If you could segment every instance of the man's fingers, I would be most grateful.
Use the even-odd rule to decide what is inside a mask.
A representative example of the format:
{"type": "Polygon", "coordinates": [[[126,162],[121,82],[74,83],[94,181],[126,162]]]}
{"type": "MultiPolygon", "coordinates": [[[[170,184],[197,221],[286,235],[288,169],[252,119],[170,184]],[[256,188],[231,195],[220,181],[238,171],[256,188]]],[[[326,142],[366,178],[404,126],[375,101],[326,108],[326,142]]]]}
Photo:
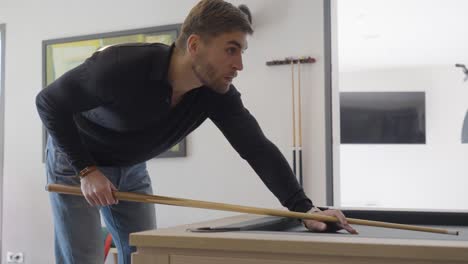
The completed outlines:
{"type": "Polygon", "coordinates": [[[112,183],[110,183],[111,189],[112,190],[111,193],[113,204],[118,204],[119,200],[118,202],[118,199],[116,199],[113,192],[115,191],[119,191],[118,190],[112,183]]]}
{"type": "Polygon", "coordinates": [[[353,227],[348,224],[347,225],[343,225],[343,228],[347,231],[352,234],[359,234],[353,227]]]}
{"type": "Polygon", "coordinates": [[[325,223],[317,221],[311,220],[313,221],[309,221],[305,222],[306,226],[309,230],[317,231],[321,232],[326,230],[327,226],[325,223]]]}
{"type": "Polygon", "coordinates": [[[96,206],[106,206],[111,205],[116,203],[112,190],[115,188],[110,182],[108,184],[93,186],[90,188],[85,188],[85,190],[88,194],[86,195],[85,193],[85,197],[92,202],[91,205],[96,206]]]}
{"type": "Polygon", "coordinates": [[[98,197],[100,206],[106,206],[110,205],[115,204],[115,200],[113,196],[113,194],[110,188],[109,189],[103,190],[96,193],[96,194],[98,197]]]}
{"type": "Polygon", "coordinates": [[[352,226],[348,224],[349,225],[344,225],[340,223],[336,223],[336,225],[339,229],[337,230],[339,230],[343,229],[352,234],[358,234],[357,230],[355,230],[352,226]]]}
{"type": "Polygon", "coordinates": [[[339,221],[342,225],[347,225],[348,223],[346,218],[341,211],[339,211],[333,210],[334,215],[339,221]]]}
{"type": "Polygon", "coordinates": [[[105,203],[106,201],[105,205],[108,206],[106,205],[110,205],[114,204],[114,199],[111,192],[107,193],[104,195],[105,203]]]}
{"type": "Polygon", "coordinates": [[[327,223],[329,224],[323,222],[312,220],[304,220],[304,224],[309,230],[323,232],[329,230],[327,231],[332,231],[334,232],[343,229],[352,234],[358,234],[358,232],[351,226],[349,224],[346,218],[343,213],[339,210],[325,210],[317,213],[330,216],[334,216],[339,221],[335,223],[327,223]]]}
{"type": "Polygon", "coordinates": [[[97,204],[97,202],[95,198],[90,194],[84,194],[85,198],[90,205],[92,206],[96,206],[97,204]]]}
{"type": "Polygon", "coordinates": [[[96,206],[103,206],[105,204],[105,200],[99,193],[95,191],[93,194],[94,199],[96,202],[96,206]]]}
{"type": "Polygon", "coordinates": [[[101,206],[105,206],[112,205],[117,203],[117,201],[114,196],[113,191],[117,191],[116,187],[111,183],[109,181],[109,185],[106,188],[102,190],[97,192],[98,197],[99,195],[100,204],[101,206]]]}
{"type": "Polygon", "coordinates": [[[342,212],[337,210],[330,210],[333,215],[334,216],[338,219],[339,223],[337,223],[337,224],[348,232],[352,234],[358,234],[358,232],[351,226],[349,224],[346,218],[342,212]]]}
{"type": "Polygon", "coordinates": [[[82,191],[85,196],[86,200],[93,206],[106,206],[118,203],[114,196],[113,191],[117,191],[117,189],[99,170],[95,170],[85,177],[86,178],[81,179],[81,187],[82,191]]]}
{"type": "Polygon", "coordinates": [[[106,196],[107,205],[111,205],[116,203],[116,199],[114,197],[112,190],[113,190],[111,185],[111,189],[105,194],[106,196]]]}
{"type": "Polygon", "coordinates": [[[84,195],[88,203],[93,206],[104,206],[111,205],[117,203],[114,197],[113,196],[112,192],[108,191],[109,192],[101,192],[95,191],[90,194],[84,195]]]}

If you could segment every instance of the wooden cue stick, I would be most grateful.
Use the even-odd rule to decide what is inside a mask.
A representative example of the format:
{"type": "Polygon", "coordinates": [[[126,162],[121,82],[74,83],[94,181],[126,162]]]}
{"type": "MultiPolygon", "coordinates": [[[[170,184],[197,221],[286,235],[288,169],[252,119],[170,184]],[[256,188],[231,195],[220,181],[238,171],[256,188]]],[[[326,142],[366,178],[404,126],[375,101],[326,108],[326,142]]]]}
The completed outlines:
{"type": "Polygon", "coordinates": [[[301,188],[303,185],[303,177],[302,158],[302,124],[301,95],[301,75],[300,68],[301,64],[300,59],[299,57],[298,62],[298,128],[299,142],[298,146],[299,164],[299,181],[301,188]]]}
{"type": "MultiPolygon", "coordinates": [[[[315,213],[301,213],[282,210],[245,206],[212,202],[194,200],[162,196],[115,191],[113,193],[116,199],[128,201],[150,203],[188,207],[217,210],[237,212],[264,215],[285,217],[303,219],[309,219],[327,222],[338,222],[337,218],[330,216],[323,215],[315,213]]],[[[388,228],[427,232],[443,234],[458,235],[459,231],[454,231],[442,229],[392,223],[359,219],[351,218],[347,218],[347,221],[351,224],[363,225],[388,228]]],[[[50,192],[82,196],[81,188],[78,186],[71,186],[56,184],[50,184],[46,186],[46,190],[50,192]]]]}
{"type": "Polygon", "coordinates": [[[296,173],[296,128],[295,120],[296,116],[295,111],[295,96],[294,81],[295,77],[294,72],[294,61],[295,60],[291,59],[291,67],[292,79],[291,77],[292,85],[292,145],[293,165],[293,171],[294,175],[298,175],[296,173]]]}

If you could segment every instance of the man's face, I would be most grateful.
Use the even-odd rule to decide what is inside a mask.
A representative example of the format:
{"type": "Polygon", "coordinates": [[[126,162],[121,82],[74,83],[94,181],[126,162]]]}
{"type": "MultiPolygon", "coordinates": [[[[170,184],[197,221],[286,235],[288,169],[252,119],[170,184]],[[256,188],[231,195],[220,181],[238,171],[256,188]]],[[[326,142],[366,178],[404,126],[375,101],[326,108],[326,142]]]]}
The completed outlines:
{"type": "Polygon", "coordinates": [[[192,68],[197,78],[206,86],[218,93],[223,94],[227,92],[232,81],[237,76],[237,72],[243,70],[242,57],[242,53],[247,47],[247,34],[242,32],[233,32],[231,33],[225,33],[215,37],[213,37],[206,41],[199,39],[199,44],[196,50],[193,54],[193,59],[192,68]]]}

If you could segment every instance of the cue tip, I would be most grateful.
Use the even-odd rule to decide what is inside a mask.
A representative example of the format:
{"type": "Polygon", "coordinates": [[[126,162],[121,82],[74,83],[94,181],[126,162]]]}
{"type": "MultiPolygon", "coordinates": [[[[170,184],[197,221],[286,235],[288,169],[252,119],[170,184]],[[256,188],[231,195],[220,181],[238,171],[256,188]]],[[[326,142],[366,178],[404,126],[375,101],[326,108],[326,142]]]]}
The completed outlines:
{"type": "Polygon", "coordinates": [[[455,231],[447,230],[447,234],[458,236],[459,235],[459,231],[455,231]]]}

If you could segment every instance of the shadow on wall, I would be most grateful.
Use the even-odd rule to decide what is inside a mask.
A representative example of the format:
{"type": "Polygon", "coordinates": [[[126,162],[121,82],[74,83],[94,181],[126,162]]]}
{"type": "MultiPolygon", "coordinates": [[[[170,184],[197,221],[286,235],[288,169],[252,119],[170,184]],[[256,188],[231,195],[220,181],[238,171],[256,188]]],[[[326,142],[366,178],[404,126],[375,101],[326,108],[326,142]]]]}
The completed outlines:
{"type": "Polygon", "coordinates": [[[253,4],[253,3],[248,5],[252,13],[254,30],[258,30],[260,28],[269,26],[270,28],[273,20],[275,25],[288,18],[287,14],[290,7],[289,1],[262,1],[258,6],[253,4]]]}

